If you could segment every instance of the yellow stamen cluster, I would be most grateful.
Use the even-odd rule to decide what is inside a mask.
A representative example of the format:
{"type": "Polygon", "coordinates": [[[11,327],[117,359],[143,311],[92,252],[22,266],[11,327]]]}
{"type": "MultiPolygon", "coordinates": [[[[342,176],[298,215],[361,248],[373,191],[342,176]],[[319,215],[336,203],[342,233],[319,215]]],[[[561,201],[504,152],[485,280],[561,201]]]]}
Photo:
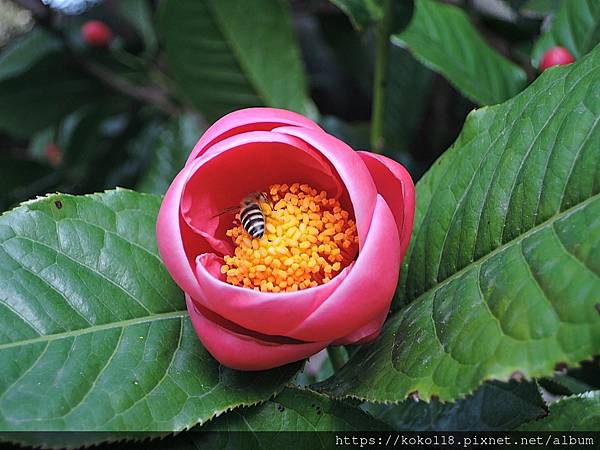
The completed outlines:
{"type": "MultiPolygon", "coordinates": [[[[225,256],[221,270],[230,284],[267,292],[297,291],[328,282],[344,268],[353,258],[356,252],[358,241],[356,226],[349,213],[341,207],[339,201],[328,197],[325,191],[319,192],[306,184],[293,183],[290,187],[286,184],[269,186],[268,193],[272,204],[266,202],[259,204],[265,216],[266,227],[264,236],[259,239],[252,239],[240,224],[227,231],[227,236],[231,237],[236,245],[234,256],[225,256]]],[[[239,220],[239,214],[235,217],[239,220]]]]}

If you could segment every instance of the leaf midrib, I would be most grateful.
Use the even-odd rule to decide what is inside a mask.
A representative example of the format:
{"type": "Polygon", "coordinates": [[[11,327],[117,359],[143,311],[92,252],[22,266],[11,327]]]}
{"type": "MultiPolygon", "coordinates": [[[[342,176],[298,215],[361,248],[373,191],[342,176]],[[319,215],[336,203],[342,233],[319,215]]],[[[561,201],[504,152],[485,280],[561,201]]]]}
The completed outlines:
{"type": "Polygon", "coordinates": [[[187,316],[187,310],[179,310],[165,313],[161,313],[120,321],[107,323],[65,332],[39,336],[35,338],[7,343],[5,344],[0,344],[0,351],[11,348],[45,342],[49,342],[66,338],[118,328],[123,328],[134,325],[150,322],[177,318],[181,319],[187,316]]]}
{"type": "Polygon", "coordinates": [[[405,306],[411,303],[418,301],[422,298],[440,289],[454,280],[460,277],[474,267],[480,266],[492,257],[521,242],[526,238],[564,218],[582,209],[595,200],[600,200],[600,192],[593,195],[581,202],[567,209],[553,215],[543,222],[531,228],[522,234],[496,248],[478,259],[471,262],[453,274],[442,280],[409,301],[405,306]]]}

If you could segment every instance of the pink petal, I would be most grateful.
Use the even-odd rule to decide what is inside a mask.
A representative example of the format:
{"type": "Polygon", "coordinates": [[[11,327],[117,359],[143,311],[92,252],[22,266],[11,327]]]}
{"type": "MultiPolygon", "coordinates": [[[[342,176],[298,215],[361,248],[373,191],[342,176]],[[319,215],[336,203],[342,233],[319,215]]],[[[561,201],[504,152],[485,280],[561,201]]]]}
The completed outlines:
{"type": "Polygon", "coordinates": [[[286,110],[271,108],[248,108],[229,113],[220,119],[207,129],[192,151],[187,160],[186,165],[199,156],[211,146],[224,139],[234,135],[251,131],[270,131],[278,127],[287,125],[315,129],[320,130],[319,126],[309,119],[299,114],[286,110]]]}
{"type": "Polygon", "coordinates": [[[226,236],[226,230],[232,226],[234,214],[219,215],[222,211],[238,205],[242,198],[252,192],[264,191],[271,184],[281,183],[306,182],[316,188],[327,191],[330,195],[340,197],[344,187],[329,165],[321,156],[302,141],[289,135],[271,132],[254,131],[233,136],[219,142],[185,168],[189,176],[184,188],[181,204],[181,213],[186,223],[209,242],[216,253],[223,254],[232,254],[233,247],[231,239],[226,236]]]}
{"type": "Polygon", "coordinates": [[[162,259],[174,280],[183,290],[191,295],[197,295],[199,291],[197,281],[190,261],[194,261],[196,255],[212,250],[209,244],[200,236],[195,233],[181,220],[180,209],[181,196],[188,176],[188,169],[184,168],[173,181],[164,197],[157,219],[156,229],[158,249],[162,259]]]}
{"type": "Polygon", "coordinates": [[[413,227],[415,207],[415,194],[414,185],[411,177],[407,170],[400,164],[393,160],[384,156],[368,152],[360,151],[358,153],[362,158],[371,174],[376,186],[378,193],[384,197],[395,217],[401,242],[401,256],[403,257],[409,244],[413,227]]]}
{"type": "MultiPolygon", "coordinates": [[[[196,274],[200,288],[199,295],[194,297],[194,301],[235,323],[245,328],[269,335],[288,335],[289,330],[296,327],[321,304],[327,299],[344,280],[350,272],[351,266],[347,267],[329,282],[316,287],[294,292],[266,293],[246,288],[234,286],[225,282],[220,270],[223,260],[213,254],[205,254],[197,257],[196,274]]],[[[314,339],[304,339],[308,341],[314,341],[314,339]]]]}
{"type": "Polygon", "coordinates": [[[374,319],[359,329],[344,337],[333,342],[332,345],[364,344],[370,342],[378,337],[381,331],[381,328],[389,312],[386,310],[374,319]]]}
{"type": "Polygon", "coordinates": [[[201,294],[194,301],[243,327],[268,335],[281,335],[305,341],[330,341],[344,337],[354,332],[388,310],[397,282],[400,263],[399,242],[395,220],[383,198],[378,196],[372,224],[364,246],[353,265],[347,267],[329,282],[323,285],[295,292],[277,293],[264,293],[230,285],[223,281],[219,270],[222,261],[214,255],[202,255],[198,260],[196,271],[201,294]]]}
{"type": "Polygon", "coordinates": [[[401,260],[399,239],[395,219],[382,196],[378,195],[370,230],[364,245],[355,262],[345,279],[330,297],[324,302],[304,321],[297,328],[287,332],[286,336],[307,341],[332,340],[339,339],[356,331],[388,310],[397,284],[401,260]]]}
{"type": "Polygon", "coordinates": [[[252,336],[245,335],[239,332],[230,330],[208,319],[195,308],[190,297],[186,295],[187,308],[194,327],[204,347],[223,365],[233,369],[252,371],[269,369],[303,359],[316,353],[327,346],[329,342],[295,343],[287,343],[283,344],[264,341],[252,336]]]}
{"type": "MultiPolygon", "coordinates": [[[[360,248],[364,245],[375,206],[377,190],[369,172],[357,152],[340,140],[319,130],[295,127],[282,127],[274,130],[275,132],[284,133],[300,138],[321,153],[335,168],[346,188],[356,221],[360,248]]],[[[341,203],[344,208],[349,209],[350,205],[342,199],[341,203]]]]}

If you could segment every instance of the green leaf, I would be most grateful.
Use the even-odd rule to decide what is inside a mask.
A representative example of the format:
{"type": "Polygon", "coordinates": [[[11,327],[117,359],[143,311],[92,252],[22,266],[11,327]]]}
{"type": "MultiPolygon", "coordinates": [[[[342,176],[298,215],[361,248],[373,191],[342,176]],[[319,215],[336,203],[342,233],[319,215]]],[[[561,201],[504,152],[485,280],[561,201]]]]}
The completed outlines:
{"type": "Polygon", "coordinates": [[[157,253],[154,230],[160,197],[120,189],[115,191],[78,197],[59,193],[28,202],[0,217],[0,361],[0,431],[45,430],[134,431],[178,431],[206,421],[232,408],[265,400],[282,388],[298,369],[296,364],[265,372],[237,372],[220,366],[201,345],[188,318],[182,293],[171,280],[157,253]]]}
{"type": "Polygon", "coordinates": [[[549,414],[545,417],[539,420],[530,422],[520,427],[519,431],[598,431],[600,428],[600,391],[592,391],[570,397],[565,398],[549,405],[549,414]]]}
{"type": "Polygon", "coordinates": [[[306,106],[306,81],[298,47],[293,33],[287,8],[282,0],[258,0],[251,2],[241,2],[234,0],[167,0],[162,2],[159,20],[159,28],[170,68],[186,95],[208,120],[213,120],[226,113],[239,108],[263,105],[305,112],[306,106]]]}
{"type": "Polygon", "coordinates": [[[390,425],[397,431],[503,431],[512,429],[525,422],[546,415],[546,409],[537,387],[534,383],[519,383],[512,381],[508,383],[492,382],[482,385],[472,396],[454,403],[442,403],[433,399],[430,404],[422,401],[407,400],[396,405],[389,405],[369,403],[361,407],[378,419],[390,425]]]}
{"type": "Polygon", "coordinates": [[[81,106],[94,101],[102,96],[103,90],[98,83],[78,70],[65,60],[65,54],[55,52],[46,56],[34,64],[25,72],[0,82],[0,129],[16,137],[27,138],[49,126],[55,124],[63,117],[81,106]]]}
{"type": "Polygon", "coordinates": [[[540,378],[538,381],[541,387],[553,394],[560,395],[569,395],[582,393],[593,389],[593,387],[571,376],[564,374],[557,374],[552,378],[540,378]]]}
{"type": "Polygon", "coordinates": [[[373,401],[398,401],[417,390],[422,399],[435,395],[444,401],[462,398],[488,379],[507,380],[511,375],[531,377],[551,375],[557,363],[573,366],[600,351],[600,171],[598,165],[600,154],[600,46],[587,57],[574,64],[542,74],[525,92],[501,105],[483,108],[471,113],[459,138],[418,183],[416,216],[412,242],[402,265],[398,296],[409,305],[389,319],[378,342],[360,349],[335,377],[320,387],[337,396],[353,396],[373,401]]]}
{"type": "Polygon", "coordinates": [[[180,450],[215,449],[266,449],[305,449],[309,450],[331,448],[336,439],[330,432],[364,432],[389,430],[388,426],[378,421],[360,409],[307,390],[288,387],[273,399],[257,406],[236,409],[213,420],[204,426],[170,438],[148,442],[111,447],[115,450],[158,450],[175,449],[180,450]]]}
{"type": "Polygon", "coordinates": [[[544,33],[535,44],[532,54],[532,64],[537,68],[544,53],[551,47],[558,46],[567,48],[577,60],[595,47],[600,40],[600,3],[596,0],[578,0],[576,1],[563,1],[548,31],[544,33]]]}
{"type": "Polygon", "coordinates": [[[419,61],[445,77],[460,91],[474,102],[485,105],[499,103],[515,95],[526,85],[526,75],[523,70],[493,49],[483,40],[466,15],[460,8],[431,0],[417,0],[412,21],[403,32],[392,37],[393,42],[406,47],[419,61]]]}
{"type": "Polygon", "coordinates": [[[53,35],[38,27],[36,27],[30,32],[19,38],[0,53],[0,81],[21,74],[46,55],[58,49],[62,46],[59,40],[53,35]]]}
{"type": "Polygon", "coordinates": [[[563,0],[529,0],[520,7],[520,12],[525,15],[544,16],[558,10],[563,0]]]}
{"type": "MultiPolygon", "coordinates": [[[[207,431],[254,431],[351,431],[355,430],[368,431],[383,430],[387,429],[386,425],[372,418],[366,413],[343,402],[331,399],[321,394],[307,390],[288,387],[272,400],[263,404],[253,407],[235,410],[208,424],[207,431]]],[[[292,440],[297,438],[291,435],[292,440]]]]}
{"type": "Polygon", "coordinates": [[[198,123],[197,118],[191,115],[185,115],[169,124],[162,124],[158,126],[153,126],[147,131],[151,134],[146,141],[151,148],[151,159],[143,177],[137,187],[138,190],[155,194],[164,194],[176,175],[184,166],[188,156],[202,133],[202,128],[198,123]]]}
{"type": "Polygon", "coordinates": [[[372,24],[380,21],[383,17],[383,13],[382,0],[329,0],[335,5],[343,11],[350,19],[352,23],[357,30],[363,30],[372,24]]]}

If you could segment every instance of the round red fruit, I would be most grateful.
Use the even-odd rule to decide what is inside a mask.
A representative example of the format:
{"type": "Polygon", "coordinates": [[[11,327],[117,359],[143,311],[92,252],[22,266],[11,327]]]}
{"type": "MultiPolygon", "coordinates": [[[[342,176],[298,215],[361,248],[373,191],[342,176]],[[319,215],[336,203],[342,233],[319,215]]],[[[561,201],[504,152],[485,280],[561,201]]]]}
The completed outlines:
{"type": "Polygon", "coordinates": [[[61,164],[63,159],[63,154],[60,148],[55,143],[51,142],[46,145],[44,149],[47,159],[52,166],[57,166],[61,164]]]}
{"type": "Polygon", "coordinates": [[[574,58],[570,52],[566,48],[560,47],[552,47],[544,53],[540,62],[540,71],[542,72],[551,67],[559,65],[566,65],[574,62],[574,58]]]}
{"type": "Polygon", "coordinates": [[[112,31],[104,22],[97,20],[92,20],[85,22],[81,29],[81,35],[85,43],[93,47],[107,47],[112,39],[113,35],[112,31]]]}

